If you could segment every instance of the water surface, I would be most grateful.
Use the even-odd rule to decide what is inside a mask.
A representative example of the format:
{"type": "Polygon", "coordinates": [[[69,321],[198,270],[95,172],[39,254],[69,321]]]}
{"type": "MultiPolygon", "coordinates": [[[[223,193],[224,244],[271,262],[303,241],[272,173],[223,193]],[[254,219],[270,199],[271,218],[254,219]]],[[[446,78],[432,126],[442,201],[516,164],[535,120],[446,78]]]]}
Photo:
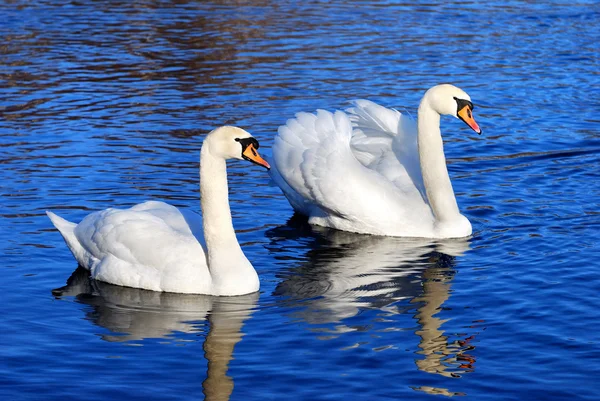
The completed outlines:
{"type": "Polygon", "coordinates": [[[284,2],[272,1],[126,1],[80,2],[6,2],[0,6],[0,232],[2,301],[0,305],[0,398],[5,399],[259,400],[426,399],[454,396],[475,400],[597,400],[600,373],[599,300],[600,119],[599,82],[600,5],[593,1],[432,2],[419,4],[379,1],[284,2]],[[151,198],[198,210],[198,156],[203,135],[218,125],[235,124],[252,131],[268,154],[276,128],[297,112],[348,107],[348,99],[367,98],[415,115],[420,97],[431,85],[452,82],[471,94],[484,135],[478,137],[456,119],[441,119],[449,167],[460,208],[474,225],[473,238],[445,241],[371,237],[313,228],[297,217],[263,169],[240,161],[229,163],[231,201],[238,237],[261,278],[261,293],[233,298],[162,294],[92,282],[78,267],[44,212],[49,209],[73,221],[107,206],[127,207],[151,198]]]}

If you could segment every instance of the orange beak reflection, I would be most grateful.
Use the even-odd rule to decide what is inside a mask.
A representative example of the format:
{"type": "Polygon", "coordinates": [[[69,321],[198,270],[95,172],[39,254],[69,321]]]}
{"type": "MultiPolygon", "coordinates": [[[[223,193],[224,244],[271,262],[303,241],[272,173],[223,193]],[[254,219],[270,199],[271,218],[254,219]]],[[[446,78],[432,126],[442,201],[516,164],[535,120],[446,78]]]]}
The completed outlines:
{"type": "Polygon", "coordinates": [[[243,150],[242,156],[244,159],[250,161],[254,163],[262,166],[270,170],[270,166],[267,161],[262,158],[258,153],[253,144],[248,144],[248,145],[244,151],[243,150]]]}
{"type": "Polygon", "coordinates": [[[476,132],[476,133],[481,134],[481,130],[476,122],[473,117],[471,107],[470,109],[469,105],[465,105],[463,108],[458,111],[458,117],[463,121],[476,132]]]}

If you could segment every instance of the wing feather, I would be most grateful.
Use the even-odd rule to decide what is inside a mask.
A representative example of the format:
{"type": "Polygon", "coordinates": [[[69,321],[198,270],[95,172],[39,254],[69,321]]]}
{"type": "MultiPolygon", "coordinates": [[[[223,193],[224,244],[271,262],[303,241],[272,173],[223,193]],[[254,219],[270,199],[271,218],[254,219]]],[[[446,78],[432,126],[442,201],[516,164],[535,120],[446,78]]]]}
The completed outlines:
{"type": "MultiPolygon", "coordinates": [[[[75,227],[74,233],[81,246],[92,256],[89,266],[84,266],[91,271],[92,277],[115,284],[156,290],[160,290],[169,284],[164,280],[188,282],[201,279],[208,274],[206,255],[203,245],[194,235],[194,231],[201,230],[201,218],[183,215],[177,208],[162,202],[151,201],[126,209],[108,209],[90,214],[75,227]]],[[[204,280],[210,284],[209,276],[204,280]]]]}
{"type": "Polygon", "coordinates": [[[393,157],[392,145],[399,132],[392,131],[392,125],[398,126],[400,113],[378,106],[371,109],[365,106],[375,104],[357,103],[356,113],[347,113],[340,111],[333,113],[320,109],[315,114],[299,113],[280,128],[273,145],[274,167],[271,171],[274,181],[281,187],[294,209],[310,217],[315,224],[338,226],[333,220],[345,220],[343,229],[377,233],[388,224],[395,224],[404,219],[410,219],[409,212],[415,208],[397,207],[406,202],[416,203],[425,206],[419,191],[414,186],[397,186],[393,180],[400,182],[394,168],[402,170],[400,177],[408,175],[401,163],[393,157]],[[390,110],[382,114],[381,109],[390,110]]]}
{"type": "Polygon", "coordinates": [[[353,125],[353,135],[351,145],[358,159],[362,164],[379,172],[404,193],[413,195],[416,189],[425,203],[426,199],[420,164],[417,141],[417,129],[415,121],[407,115],[402,114],[398,110],[386,108],[371,101],[362,99],[353,102],[354,106],[346,110],[349,115],[353,125]]]}

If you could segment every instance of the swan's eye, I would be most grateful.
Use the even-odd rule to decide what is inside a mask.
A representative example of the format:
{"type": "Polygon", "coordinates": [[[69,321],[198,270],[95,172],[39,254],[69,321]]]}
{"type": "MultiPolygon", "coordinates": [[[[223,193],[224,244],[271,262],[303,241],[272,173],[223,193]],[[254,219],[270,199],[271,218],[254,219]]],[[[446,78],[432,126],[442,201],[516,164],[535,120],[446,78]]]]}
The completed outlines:
{"type": "Polygon", "coordinates": [[[455,102],[456,100],[457,106],[457,112],[458,112],[466,107],[467,108],[468,116],[471,117],[471,112],[474,108],[474,107],[471,101],[454,97],[455,102]]]}
{"type": "Polygon", "coordinates": [[[249,138],[236,138],[235,140],[240,143],[242,147],[242,151],[245,152],[247,148],[248,148],[251,144],[253,149],[257,149],[259,148],[259,144],[257,140],[256,139],[252,137],[247,137],[249,138]]]}

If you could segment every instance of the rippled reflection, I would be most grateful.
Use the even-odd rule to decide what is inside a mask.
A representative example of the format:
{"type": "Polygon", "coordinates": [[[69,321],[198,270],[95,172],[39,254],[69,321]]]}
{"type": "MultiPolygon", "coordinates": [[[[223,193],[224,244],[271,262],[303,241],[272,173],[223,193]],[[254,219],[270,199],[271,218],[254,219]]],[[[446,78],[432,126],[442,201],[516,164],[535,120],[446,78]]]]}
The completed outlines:
{"type": "Polygon", "coordinates": [[[216,297],[201,295],[179,294],[157,292],[117,286],[89,279],[89,274],[84,268],[78,268],[69,279],[66,286],[53,290],[53,294],[58,297],[74,296],[78,302],[93,307],[86,314],[87,319],[97,325],[109,330],[113,334],[101,336],[104,340],[112,342],[137,341],[149,338],[171,338],[175,332],[196,333],[204,331],[199,321],[208,320],[208,331],[203,345],[204,355],[208,363],[206,378],[202,384],[206,400],[228,400],[234,388],[233,379],[227,375],[228,368],[235,346],[242,338],[241,327],[254,311],[259,297],[258,293],[233,297],[216,297]]]}
{"type": "Polygon", "coordinates": [[[415,333],[420,337],[418,354],[424,355],[424,359],[417,359],[416,364],[420,370],[430,373],[435,373],[450,377],[457,377],[462,373],[470,372],[474,370],[475,357],[466,353],[475,348],[470,343],[474,336],[469,336],[461,340],[450,341],[442,327],[444,320],[435,316],[442,308],[444,303],[450,296],[450,290],[453,274],[449,272],[450,268],[438,265],[438,260],[433,259],[431,266],[424,270],[422,276],[422,292],[410,301],[421,305],[417,310],[415,317],[420,327],[415,333]]]}
{"type": "Polygon", "coordinates": [[[419,238],[403,238],[368,236],[317,227],[310,227],[296,215],[287,225],[270,230],[267,234],[271,239],[271,249],[275,252],[283,248],[280,243],[287,240],[304,236],[317,235],[317,241],[306,253],[304,262],[280,275],[281,281],[274,293],[286,307],[299,309],[292,315],[312,324],[337,323],[333,335],[341,335],[355,330],[343,323],[365,309],[380,309],[388,314],[414,313],[414,308],[406,307],[407,303],[416,306],[416,312],[413,317],[420,327],[414,332],[419,338],[416,365],[420,370],[449,377],[456,377],[474,369],[475,358],[466,352],[474,348],[470,344],[472,335],[457,341],[450,340],[443,328],[444,321],[436,316],[450,296],[452,280],[455,274],[454,265],[456,257],[462,255],[469,250],[469,239],[436,240],[419,238]]]}

